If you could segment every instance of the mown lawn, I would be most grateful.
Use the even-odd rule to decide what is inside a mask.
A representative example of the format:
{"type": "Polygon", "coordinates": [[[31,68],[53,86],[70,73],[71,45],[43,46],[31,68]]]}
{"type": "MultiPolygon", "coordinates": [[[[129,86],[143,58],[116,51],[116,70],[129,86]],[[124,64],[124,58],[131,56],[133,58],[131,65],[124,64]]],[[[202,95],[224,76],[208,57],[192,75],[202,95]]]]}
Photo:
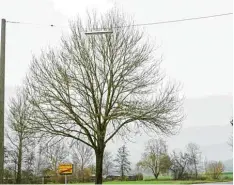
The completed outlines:
{"type": "Polygon", "coordinates": [[[233,179],[233,172],[226,172],[222,174],[222,178],[228,177],[227,178],[233,179]]]}
{"type": "MultiPolygon", "coordinates": [[[[220,179],[221,180],[183,180],[185,181],[179,180],[172,180],[170,176],[159,176],[158,180],[154,180],[152,176],[146,176],[145,175],[144,180],[140,181],[113,181],[103,182],[103,184],[129,184],[127,185],[134,184],[200,184],[204,183],[221,182],[228,182],[232,181],[233,177],[233,173],[231,172],[226,172],[228,173],[223,173],[220,179]]],[[[87,182],[89,183],[80,183],[83,184],[95,184],[91,182],[87,182]]],[[[73,184],[79,184],[77,183],[70,183],[73,184]]]]}
{"type": "Polygon", "coordinates": [[[154,180],[154,177],[150,176],[145,176],[143,181],[114,181],[104,182],[104,184],[197,184],[204,183],[221,182],[227,182],[232,181],[233,177],[233,173],[231,172],[225,172],[227,173],[223,173],[220,180],[183,180],[185,181],[179,180],[172,180],[171,176],[159,176],[158,180],[154,180]]]}
{"type": "MultiPolygon", "coordinates": [[[[159,175],[158,180],[172,180],[172,177],[170,176],[160,176],[159,175]]],[[[144,180],[154,180],[154,177],[152,176],[144,176],[144,180]]]]}

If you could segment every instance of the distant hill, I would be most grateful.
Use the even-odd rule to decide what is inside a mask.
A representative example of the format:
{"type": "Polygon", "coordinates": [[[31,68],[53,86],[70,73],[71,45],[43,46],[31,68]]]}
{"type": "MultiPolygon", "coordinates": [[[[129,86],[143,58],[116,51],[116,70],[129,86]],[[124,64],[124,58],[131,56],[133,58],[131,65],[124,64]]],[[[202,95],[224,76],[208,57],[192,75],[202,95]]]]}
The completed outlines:
{"type": "Polygon", "coordinates": [[[231,148],[227,143],[230,136],[232,132],[231,131],[232,127],[228,124],[224,126],[218,126],[194,127],[186,128],[182,129],[179,135],[175,136],[172,137],[168,139],[169,149],[170,150],[172,150],[176,148],[180,149],[184,149],[186,145],[190,142],[193,142],[199,145],[203,155],[209,160],[219,160],[224,161],[229,159],[232,158],[233,153],[231,148]]]}
{"type": "Polygon", "coordinates": [[[213,160],[220,160],[224,161],[232,158],[233,153],[230,147],[227,143],[229,138],[232,134],[232,127],[229,122],[232,116],[233,112],[233,97],[229,95],[230,96],[212,96],[201,98],[191,99],[187,99],[184,104],[186,118],[183,124],[183,127],[179,135],[171,137],[168,141],[170,149],[177,148],[184,148],[187,143],[192,142],[196,143],[200,146],[203,153],[208,159],[213,160]]]}

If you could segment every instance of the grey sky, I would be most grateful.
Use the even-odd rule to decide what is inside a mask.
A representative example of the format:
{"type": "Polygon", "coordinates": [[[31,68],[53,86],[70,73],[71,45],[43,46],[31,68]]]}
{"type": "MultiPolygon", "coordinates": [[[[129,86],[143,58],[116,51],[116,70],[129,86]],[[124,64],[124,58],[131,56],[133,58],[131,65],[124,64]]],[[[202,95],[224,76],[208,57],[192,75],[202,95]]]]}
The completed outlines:
{"type": "MultiPolygon", "coordinates": [[[[142,1],[130,0],[126,1],[122,0],[117,1],[103,0],[96,1],[92,0],[85,1],[69,0],[23,0],[19,1],[15,0],[0,0],[0,17],[9,20],[15,21],[30,22],[43,25],[37,26],[38,25],[7,24],[6,67],[6,86],[11,87],[21,83],[28,68],[32,54],[39,54],[41,48],[45,48],[49,45],[54,45],[58,44],[60,35],[67,32],[68,20],[79,14],[84,17],[86,10],[95,8],[102,12],[107,10],[115,5],[134,17],[136,23],[143,23],[192,17],[232,12],[232,0],[192,0],[188,1],[184,0],[165,0],[161,1],[157,0],[148,0],[142,1]],[[63,28],[51,28],[44,25],[48,25],[52,24],[64,26],[63,28]]],[[[162,66],[170,77],[179,81],[184,85],[184,93],[187,98],[201,97],[209,95],[223,95],[232,94],[232,16],[226,16],[215,18],[168,24],[143,27],[146,32],[160,47],[158,54],[163,55],[164,59],[162,66]]]]}

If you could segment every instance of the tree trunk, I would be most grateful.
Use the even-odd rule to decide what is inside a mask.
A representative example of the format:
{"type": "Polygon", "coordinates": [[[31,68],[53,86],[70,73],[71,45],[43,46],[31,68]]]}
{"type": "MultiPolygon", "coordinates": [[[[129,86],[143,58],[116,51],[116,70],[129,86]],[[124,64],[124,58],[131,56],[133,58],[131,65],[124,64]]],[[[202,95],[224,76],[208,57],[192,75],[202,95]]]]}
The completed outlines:
{"type": "Polygon", "coordinates": [[[154,176],[157,181],[159,174],[159,173],[158,171],[158,173],[154,173],[154,176]]]}
{"type": "Polygon", "coordinates": [[[121,181],[125,180],[124,179],[124,173],[123,164],[121,167],[121,181]]]}
{"type": "Polygon", "coordinates": [[[195,178],[196,180],[198,176],[198,172],[196,162],[195,163],[195,178]]]}
{"type": "Polygon", "coordinates": [[[83,183],[84,181],[84,168],[82,163],[81,169],[82,181],[83,183]]]}
{"type": "Polygon", "coordinates": [[[22,161],[22,139],[20,139],[19,144],[19,148],[18,153],[19,151],[18,155],[17,170],[16,184],[21,184],[21,175],[22,161]]]}
{"type": "Polygon", "coordinates": [[[96,160],[96,171],[95,184],[102,184],[102,179],[103,181],[102,176],[102,172],[103,160],[104,148],[99,149],[95,150],[96,160]]]}

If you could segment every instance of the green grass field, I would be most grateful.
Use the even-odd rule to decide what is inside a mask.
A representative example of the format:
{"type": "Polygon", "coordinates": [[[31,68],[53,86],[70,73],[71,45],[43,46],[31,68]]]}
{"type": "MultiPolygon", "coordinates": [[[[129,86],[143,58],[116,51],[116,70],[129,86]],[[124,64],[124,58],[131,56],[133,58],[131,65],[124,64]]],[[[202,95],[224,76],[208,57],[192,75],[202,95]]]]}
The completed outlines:
{"type": "MultiPolygon", "coordinates": [[[[103,182],[103,184],[139,184],[201,184],[205,183],[220,182],[228,182],[232,181],[233,177],[233,173],[231,172],[225,172],[227,173],[223,173],[220,179],[221,180],[183,180],[171,180],[173,179],[169,176],[159,176],[158,180],[156,180],[151,176],[146,176],[145,175],[144,180],[140,181],[113,181],[103,182]]],[[[89,183],[80,183],[83,184],[95,184],[91,182],[87,182],[89,183]]],[[[73,183],[76,184],[78,183],[73,183]]]]}
{"type": "Polygon", "coordinates": [[[226,172],[222,174],[222,178],[226,178],[233,179],[233,172],[226,172]]]}
{"type": "Polygon", "coordinates": [[[221,175],[224,175],[232,177],[233,176],[233,172],[225,172],[221,175]]]}
{"type": "MultiPolygon", "coordinates": [[[[170,180],[173,178],[170,176],[160,176],[159,175],[158,180],[170,180]]],[[[152,176],[144,176],[144,180],[151,180],[155,178],[152,176]]]]}
{"type": "Polygon", "coordinates": [[[223,173],[220,179],[221,180],[183,180],[185,181],[179,180],[171,180],[173,179],[169,176],[159,176],[158,180],[154,180],[154,177],[152,176],[145,176],[143,181],[114,181],[104,182],[104,184],[197,184],[204,183],[221,182],[227,182],[232,181],[233,177],[233,173],[231,172],[225,172],[227,173],[223,173]]]}

